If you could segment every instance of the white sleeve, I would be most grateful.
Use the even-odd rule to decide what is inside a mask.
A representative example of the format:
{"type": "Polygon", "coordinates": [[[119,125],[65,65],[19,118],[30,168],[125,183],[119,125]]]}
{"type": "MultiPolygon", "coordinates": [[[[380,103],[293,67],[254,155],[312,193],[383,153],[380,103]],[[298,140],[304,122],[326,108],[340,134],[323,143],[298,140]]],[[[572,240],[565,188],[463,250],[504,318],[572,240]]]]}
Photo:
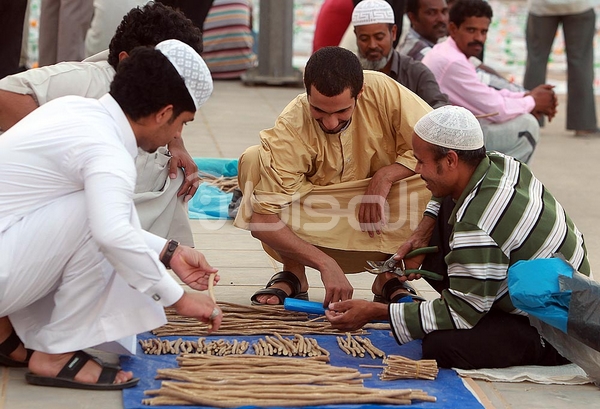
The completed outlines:
{"type": "MultiPolygon", "coordinates": [[[[164,245],[165,240],[144,232],[133,218],[137,216],[132,199],[135,180],[135,171],[126,167],[134,165],[130,158],[125,158],[121,155],[117,155],[112,151],[113,157],[107,161],[105,154],[103,160],[91,160],[92,164],[84,169],[84,179],[87,208],[92,235],[99,245],[101,250],[117,271],[132,287],[148,295],[165,306],[171,305],[181,298],[184,290],[167,271],[159,259],[159,255],[164,245]],[[122,162],[127,159],[131,162],[125,166],[122,162]]],[[[96,158],[103,157],[102,153],[96,152],[96,158]]]]}

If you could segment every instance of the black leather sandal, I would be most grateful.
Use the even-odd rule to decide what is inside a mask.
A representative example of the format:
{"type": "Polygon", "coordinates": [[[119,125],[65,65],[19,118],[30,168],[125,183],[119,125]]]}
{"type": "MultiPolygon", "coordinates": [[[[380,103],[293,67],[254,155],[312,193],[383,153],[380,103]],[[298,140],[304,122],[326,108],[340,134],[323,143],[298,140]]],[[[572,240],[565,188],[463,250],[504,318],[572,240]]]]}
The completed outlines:
{"type": "Polygon", "coordinates": [[[261,295],[276,296],[279,300],[279,304],[283,305],[285,298],[294,298],[304,300],[308,300],[308,292],[301,292],[301,284],[296,275],[289,271],[281,271],[272,276],[266,287],[254,293],[251,299],[252,305],[266,305],[257,301],[257,297],[261,295]],[[281,289],[272,287],[275,283],[282,282],[287,284],[292,288],[292,292],[289,295],[281,289]]]}
{"type": "Polygon", "coordinates": [[[22,343],[20,339],[16,333],[13,328],[12,332],[7,339],[0,344],[0,366],[11,367],[27,367],[30,358],[34,351],[27,349],[27,355],[25,361],[17,361],[9,357],[11,353],[17,349],[22,343]]]}
{"type": "Polygon", "coordinates": [[[26,381],[32,385],[92,390],[119,390],[135,386],[139,382],[139,378],[133,378],[127,382],[114,384],[114,381],[118,372],[120,371],[120,367],[103,363],[100,359],[95,358],[83,351],[77,351],[65,365],[61,370],[56,377],[41,376],[30,372],[25,375],[26,381]],[[103,369],[96,383],[86,383],[75,381],[74,378],[87,362],[92,359],[96,361],[103,369]]]}
{"type": "Polygon", "coordinates": [[[382,288],[382,294],[380,295],[375,294],[372,301],[386,304],[399,302],[402,298],[407,298],[401,302],[425,301],[425,298],[419,296],[414,288],[407,282],[402,282],[397,278],[392,278],[385,283],[382,288]],[[392,298],[392,295],[399,290],[405,290],[400,292],[392,298]]]}

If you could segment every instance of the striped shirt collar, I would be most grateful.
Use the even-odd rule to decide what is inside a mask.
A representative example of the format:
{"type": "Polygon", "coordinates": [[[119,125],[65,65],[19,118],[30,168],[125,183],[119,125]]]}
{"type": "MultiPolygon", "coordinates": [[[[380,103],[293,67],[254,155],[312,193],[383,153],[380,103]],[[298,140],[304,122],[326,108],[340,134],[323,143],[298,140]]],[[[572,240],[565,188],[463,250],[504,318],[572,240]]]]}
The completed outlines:
{"type": "Polygon", "coordinates": [[[461,195],[457,201],[451,214],[448,222],[450,225],[454,225],[456,220],[456,214],[464,202],[467,196],[479,185],[482,180],[486,175],[490,168],[491,162],[489,154],[481,160],[481,161],[470,178],[469,182],[463,191],[461,195]]]}

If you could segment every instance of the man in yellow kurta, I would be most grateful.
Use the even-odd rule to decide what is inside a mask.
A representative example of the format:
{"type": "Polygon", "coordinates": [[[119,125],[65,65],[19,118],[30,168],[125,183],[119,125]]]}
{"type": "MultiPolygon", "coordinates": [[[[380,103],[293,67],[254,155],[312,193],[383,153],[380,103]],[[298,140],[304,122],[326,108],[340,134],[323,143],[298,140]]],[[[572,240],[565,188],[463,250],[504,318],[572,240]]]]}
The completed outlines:
{"type": "MultiPolygon", "coordinates": [[[[253,295],[252,302],[259,304],[281,304],[286,297],[307,299],[308,282],[305,273],[306,266],[319,270],[326,292],[324,303],[352,298],[353,288],[344,274],[365,271],[366,260],[383,260],[392,255],[416,227],[430,197],[423,181],[414,172],[416,161],[412,153],[411,138],[414,124],[431,108],[416,95],[384,74],[372,71],[363,71],[359,61],[352,52],[338,47],[326,47],[313,54],[306,65],[304,76],[306,91],[291,102],[279,116],[273,128],[262,131],[260,135],[261,145],[249,148],[239,160],[239,185],[243,192],[243,201],[235,221],[236,226],[250,230],[271,256],[283,263],[283,271],[274,275],[266,287],[253,295]]],[[[397,294],[406,293],[405,285],[396,279],[393,286],[387,285],[385,301],[393,301],[397,294]]],[[[384,291],[384,277],[374,282],[373,292],[379,296],[384,291]]]]}

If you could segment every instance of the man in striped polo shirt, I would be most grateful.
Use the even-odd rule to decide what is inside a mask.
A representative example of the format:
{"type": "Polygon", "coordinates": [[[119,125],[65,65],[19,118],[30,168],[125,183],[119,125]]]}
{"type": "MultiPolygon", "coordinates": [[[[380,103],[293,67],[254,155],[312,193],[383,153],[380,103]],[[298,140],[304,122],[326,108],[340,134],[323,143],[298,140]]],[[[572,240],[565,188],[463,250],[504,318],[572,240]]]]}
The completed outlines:
{"type": "MultiPolygon", "coordinates": [[[[426,114],[414,127],[413,146],[418,172],[435,198],[430,202],[421,226],[410,240],[397,251],[398,259],[414,247],[435,243],[440,249],[437,255],[424,259],[422,268],[445,275],[443,282],[430,282],[441,294],[440,298],[431,301],[380,305],[361,300],[351,300],[331,304],[327,316],[334,327],[347,330],[357,328],[374,319],[389,319],[396,339],[401,344],[417,339],[423,339],[423,358],[436,359],[441,367],[455,367],[467,369],[521,365],[556,365],[568,362],[548,342],[541,338],[524,313],[513,306],[508,293],[507,276],[508,268],[517,261],[551,257],[553,253],[561,253],[581,274],[590,275],[590,268],[582,234],[566,214],[563,208],[524,164],[510,157],[494,152],[486,154],[480,125],[471,112],[461,107],[445,106],[426,114]]],[[[420,278],[413,274],[408,279],[420,278]]]]}

